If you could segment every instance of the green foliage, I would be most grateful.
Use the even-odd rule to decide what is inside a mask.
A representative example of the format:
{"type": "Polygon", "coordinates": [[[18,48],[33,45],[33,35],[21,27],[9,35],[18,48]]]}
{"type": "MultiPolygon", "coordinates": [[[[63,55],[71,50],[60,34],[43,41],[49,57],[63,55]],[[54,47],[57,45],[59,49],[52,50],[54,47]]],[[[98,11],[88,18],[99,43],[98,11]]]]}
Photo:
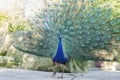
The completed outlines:
{"type": "Polygon", "coordinates": [[[7,54],[7,50],[3,51],[0,52],[0,56],[6,56],[7,54]]]}
{"type": "Polygon", "coordinates": [[[0,14],[0,20],[4,20],[7,19],[6,15],[5,15],[1,13],[0,14]]]}
{"type": "Polygon", "coordinates": [[[24,31],[29,30],[33,29],[32,28],[30,24],[26,22],[22,22],[24,23],[13,25],[11,22],[8,26],[8,31],[11,32],[15,32],[20,30],[24,31]]]}
{"type": "Polygon", "coordinates": [[[4,23],[8,21],[8,19],[7,15],[5,15],[5,13],[0,12],[0,27],[1,27],[5,24],[7,23],[4,23]]]}
{"type": "Polygon", "coordinates": [[[21,25],[15,26],[10,23],[8,27],[8,31],[11,32],[15,32],[20,30],[24,30],[23,26],[21,25]]]}
{"type": "Polygon", "coordinates": [[[16,53],[9,53],[6,51],[1,51],[0,56],[0,67],[14,68],[16,67],[16,68],[21,66],[23,62],[22,56],[21,58],[20,55],[16,53]]]}
{"type": "Polygon", "coordinates": [[[22,57],[19,56],[21,55],[16,54],[13,56],[14,60],[13,62],[16,67],[20,67],[22,65],[23,61],[22,57]]]}

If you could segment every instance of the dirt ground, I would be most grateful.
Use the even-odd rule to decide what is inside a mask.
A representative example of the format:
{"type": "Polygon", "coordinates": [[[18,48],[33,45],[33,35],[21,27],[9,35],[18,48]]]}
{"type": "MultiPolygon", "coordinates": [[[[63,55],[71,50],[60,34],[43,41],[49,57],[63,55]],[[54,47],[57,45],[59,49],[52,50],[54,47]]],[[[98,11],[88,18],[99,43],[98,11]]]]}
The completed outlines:
{"type": "Polygon", "coordinates": [[[31,70],[19,69],[11,69],[1,68],[0,71],[0,80],[120,80],[120,71],[100,71],[102,70],[96,71],[90,71],[86,73],[80,74],[66,73],[64,74],[64,78],[58,78],[61,74],[62,73],[57,73],[56,77],[53,78],[52,76],[52,72],[35,71],[31,70]]]}

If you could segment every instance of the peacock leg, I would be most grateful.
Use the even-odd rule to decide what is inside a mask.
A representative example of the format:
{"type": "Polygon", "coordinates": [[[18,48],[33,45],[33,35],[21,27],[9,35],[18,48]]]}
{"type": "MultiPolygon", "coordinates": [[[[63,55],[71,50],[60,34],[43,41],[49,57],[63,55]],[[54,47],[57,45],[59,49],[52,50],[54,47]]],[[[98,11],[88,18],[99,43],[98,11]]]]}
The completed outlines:
{"type": "Polygon", "coordinates": [[[57,78],[63,78],[64,71],[63,71],[61,76],[57,78]]]}
{"type": "Polygon", "coordinates": [[[63,67],[62,73],[61,77],[58,78],[63,78],[65,68],[63,67]]]}
{"type": "Polygon", "coordinates": [[[61,79],[62,77],[63,79],[64,69],[63,67],[63,71],[61,77],[61,79]]]}
{"type": "Polygon", "coordinates": [[[55,64],[55,69],[53,73],[53,77],[56,75],[58,66],[59,65],[55,64]]]}

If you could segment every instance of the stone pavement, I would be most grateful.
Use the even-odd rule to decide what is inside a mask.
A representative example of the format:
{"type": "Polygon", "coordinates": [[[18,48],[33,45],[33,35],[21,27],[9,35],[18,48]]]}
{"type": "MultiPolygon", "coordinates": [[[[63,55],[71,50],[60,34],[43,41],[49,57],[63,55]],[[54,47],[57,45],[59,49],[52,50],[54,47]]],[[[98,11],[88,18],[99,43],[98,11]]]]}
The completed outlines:
{"type": "MultiPolygon", "coordinates": [[[[53,74],[50,72],[34,71],[33,70],[17,69],[5,69],[7,68],[3,69],[4,68],[0,69],[0,80],[70,80],[74,77],[72,74],[68,73],[65,74],[63,79],[59,78],[59,79],[57,77],[53,78],[51,75],[53,74]]],[[[83,76],[80,75],[82,74],[73,74],[77,77],[72,80],[120,80],[120,71],[113,71],[115,72],[111,71],[112,72],[108,71],[110,72],[106,71],[90,71],[88,72],[83,74],[83,76]]],[[[62,73],[58,73],[57,76],[60,76],[61,74],[62,73]]]]}

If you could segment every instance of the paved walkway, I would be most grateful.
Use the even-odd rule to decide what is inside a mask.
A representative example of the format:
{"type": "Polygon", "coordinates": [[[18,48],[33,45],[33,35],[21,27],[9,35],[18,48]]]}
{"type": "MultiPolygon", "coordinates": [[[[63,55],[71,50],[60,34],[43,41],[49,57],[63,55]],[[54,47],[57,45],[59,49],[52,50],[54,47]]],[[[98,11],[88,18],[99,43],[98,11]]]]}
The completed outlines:
{"type": "MultiPolygon", "coordinates": [[[[53,74],[50,72],[35,71],[30,70],[18,69],[0,69],[0,80],[71,80],[74,76],[69,73],[67,73],[65,74],[63,79],[58,79],[57,77],[53,78],[52,77],[51,75],[53,74]]],[[[103,71],[91,71],[87,73],[82,74],[84,75],[82,77],[81,74],[75,74],[76,76],[76,78],[72,80],[120,80],[120,72],[118,71],[111,72],[103,71]]],[[[61,74],[62,73],[58,73],[57,76],[60,76],[61,74]]]]}

